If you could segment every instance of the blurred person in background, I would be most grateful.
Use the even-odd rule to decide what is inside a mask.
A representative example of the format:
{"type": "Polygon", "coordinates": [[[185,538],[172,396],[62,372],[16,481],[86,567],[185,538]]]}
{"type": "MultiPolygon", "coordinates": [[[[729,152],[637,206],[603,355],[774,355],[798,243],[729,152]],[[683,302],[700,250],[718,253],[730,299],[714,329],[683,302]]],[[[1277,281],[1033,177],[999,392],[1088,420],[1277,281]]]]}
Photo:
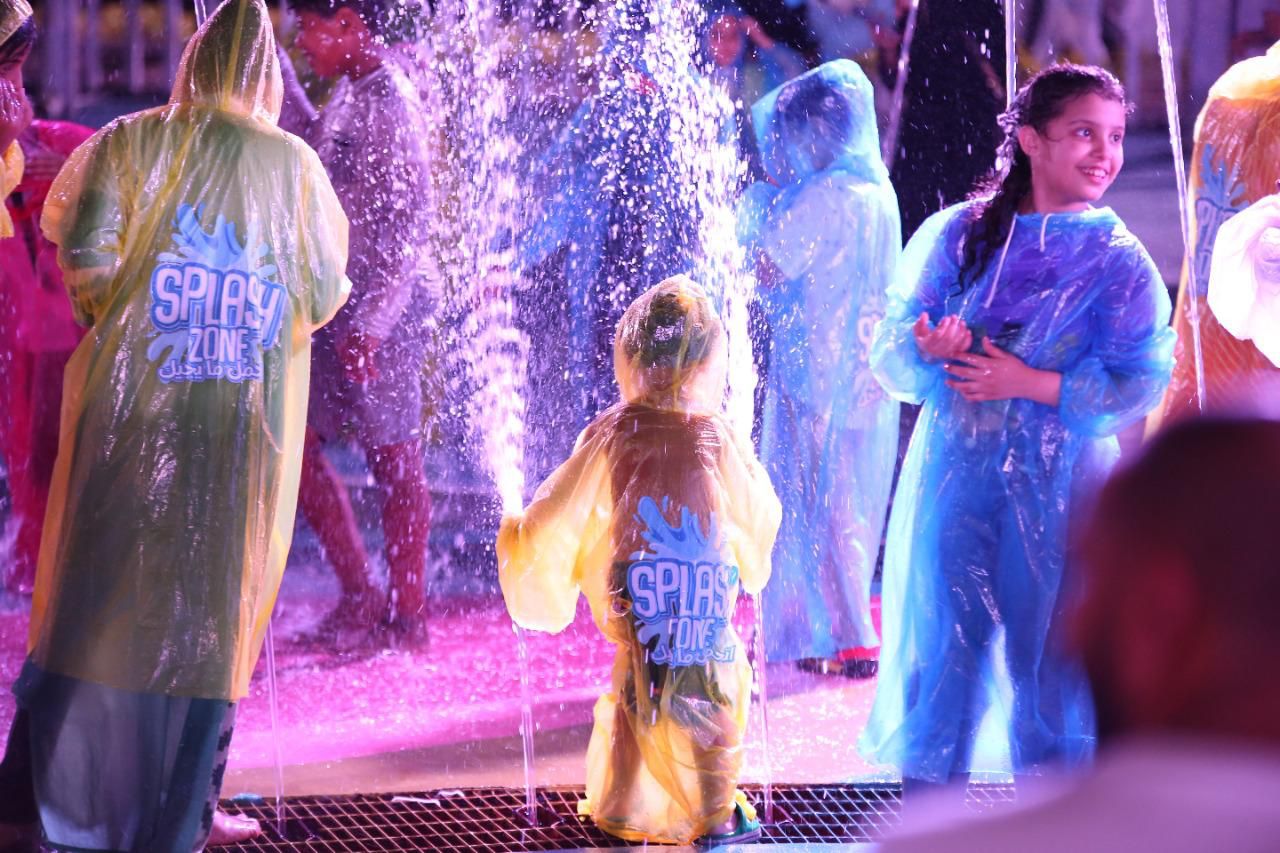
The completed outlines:
{"type": "Polygon", "coordinates": [[[818,42],[819,58],[822,63],[843,59],[851,59],[860,65],[873,87],[877,115],[882,126],[889,107],[890,87],[883,73],[882,53],[894,53],[897,43],[897,0],[808,0],[805,7],[807,22],[818,42]]]}
{"type": "MultiPolygon", "coordinates": [[[[1074,644],[1086,663],[1097,710],[1099,752],[1096,767],[1081,775],[1046,778],[1038,788],[1020,789],[1016,807],[981,819],[966,818],[953,803],[920,817],[908,831],[878,848],[888,853],[939,851],[990,853],[1091,851],[1095,853],[1271,853],[1280,839],[1280,700],[1280,622],[1274,616],[1280,597],[1280,527],[1274,520],[1280,501],[1280,420],[1226,415],[1187,420],[1165,430],[1133,461],[1119,470],[1104,487],[1080,542],[1083,588],[1074,619],[1074,644]]],[[[1280,387],[1271,387],[1269,401],[1280,399],[1280,387]]]]}
{"type": "Polygon", "coordinates": [[[0,384],[7,407],[0,419],[0,449],[7,466],[17,531],[12,557],[5,568],[4,584],[9,590],[29,595],[32,589],[43,521],[57,448],[63,371],[84,330],[74,320],[56,258],[56,247],[41,234],[38,223],[53,179],[72,151],[92,135],[92,129],[74,123],[35,119],[18,139],[25,161],[24,176],[5,203],[16,234],[0,241],[0,384]]]}

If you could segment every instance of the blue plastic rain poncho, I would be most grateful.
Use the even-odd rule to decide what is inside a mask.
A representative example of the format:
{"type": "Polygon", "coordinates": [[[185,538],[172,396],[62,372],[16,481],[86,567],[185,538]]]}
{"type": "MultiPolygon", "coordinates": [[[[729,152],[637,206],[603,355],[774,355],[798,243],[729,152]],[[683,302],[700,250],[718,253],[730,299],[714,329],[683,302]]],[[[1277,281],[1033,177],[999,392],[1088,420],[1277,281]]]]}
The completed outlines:
{"type": "Polygon", "coordinates": [[[43,671],[132,693],[235,701],[246,694],[279,584],[293,531],[306,406],[312,332],[329,320],[346,299],[347,222],[318,158],[303,142],[275,127],[282,94],[270,20],[263,0],[227,0],[187,44],[169,105],[117,119],[76,150],[60,173],[46,201],[42,228],[54,244],[76,316],[91,327],[66,368],[61,433],[34,595],[30,640],[32,661],[43,671]]]}
{"type": "Polygon", "coordinates": [[[616,648],[611,691],[596,702],[594,729],[587,757],[587,794],[593,820],[606,831],[627,839],[687,843],[727,819],[735,804],[752,673],[732,620],[740,588],[755,595],[769,579],[769,556],[779,519],[778,502],[748,442],[735,434],[720,414],[727,364],[725,335],[707,296],[687,278],[677,277],[651,289],[627,310],[616,332],[615,365],[623,400],[606,410],[583,432],[571,457],[544,482],[524,514],[504,518],[497,545],[501,586],[513,620],[527,628],[557,632],[573,621],[579,590],[588,598],[596,625],[616,648]]]}
{"type": "Polygon", "coordinates": [[[883,582],[884,640],[876,702],[861,745],[870,758],[900,767],[905,778],[939,781],[968,770],[974,737],[990,695],[1012,700],[1005,710],[1014,772],[1031,771],[1046,761],[1084,758],[1092,744],[1091,704],[1082,678],[1051,643],[1064,604],[1064,560],[1068,523],[1085,487],[1099,479],[1118,455],[1115,433],[1152,409],[1169,381],[1173,343],[1168,293],[1145,249],[1110,209],[1017,216],[1002,264],[993,262],[965,287],[959,281],[959,261],[972,203],[963,203],[931,216],[909,243],[873,346],[872,366],[885,388],[902,401],[923,404],[899,481],[890,522],[883,582]],[[971,403],[945,385],[944,365],[921,358],[911,328],[923,311],[935,325],[944,315],[959,314],[978,340],[984,335],[1034,368],[1062,373],[1060,404],[1054,408],[1025,399],[971,403]]]}
{"type": "Polygon", "coordinates": [[[885,297],[902,247],[896,197],[880,158],[870,84],[857,64],[843,59],[822,66],[772,92],[752,108],[765,166],[780,186],[757,184],[747,190],[740,221],[742,235],[778,269],[783,280],[759,290],[772,333],[760,453],[784,506],[783,521],[774,555],[775,579],[765,591],[768,658],[774,660],[833,657],[839,650],[879,644],[869,608],[870,586],[877,558],[898,444],[898,405],[885,394],[868,369],[872,330],[884,312],[885,297]]]}
{"type": "Polygon", "coordinates": [[[696,102],[699,90],[707,93],[698,109],[724,108],[727,128],[727,108],[691,73],[680,72],[671,86],[661,86],[648,69],[646,40],[654,38],[643,12],[614,10],[603,53],[599,92],[586,99],[535,168],[531,183],[539,202],[528,230],[517,237],[518,265],[527,272],[567,247],[563,270],[569,304],[567,369],[570,399],[561,402],[580,416],[573,430],[605,406],[613,394],[610,336],[625,307],[640,294],[644,284],[690,270],[699,254],[695,189],[682,179],[672,145],[681,128],[678,112],[696,102]]]}

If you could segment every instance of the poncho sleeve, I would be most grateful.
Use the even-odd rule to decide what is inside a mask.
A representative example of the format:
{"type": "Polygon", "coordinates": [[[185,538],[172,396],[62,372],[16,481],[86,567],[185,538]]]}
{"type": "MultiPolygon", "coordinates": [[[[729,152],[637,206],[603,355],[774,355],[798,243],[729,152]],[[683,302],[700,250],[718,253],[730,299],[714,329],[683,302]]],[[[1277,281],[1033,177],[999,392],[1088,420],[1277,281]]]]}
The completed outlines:
{"type": "Polygon", "coordinates": [[[1169,296],[1152,260],[1137,242],[1115,247],[1116,257],[1105,269],[1106,282],[1092,308],[1096,339],[1086,356],[1062,375],[1059,415],[1069,429],[1094,437],[1110,436],[1147,413],[1158,403],[1171,378],[1175,335],[1168,325],[1171,311],[1169,296]]]}
{"type": "Polygon", "coordinates": [[[585,560],[602,538],[608,536],[611,502],[604,434],[593,426],[584,431],[573,454],[541,485],[523,514],[504,517],[497,541],[500,586],[510,615],[517,624],[525,628],[557,633],[573,622],[585,560]]]}
{"type": "Polygon", "coordinates": [[[4,204],[4,200],[9,196],[21,181],[23,174],[23,154],[19,145],[15,140],[0,158],[0,238],[8,238],[14,236],[14,228],[12,220],[8,211],[4,204]]]}
{"type": "Polygon", "coordinates": [[[931,322],[935,324],[944,316],[947,293],[960,279],[955,233],[964,225],[966,206],[958,205],[935,214],[926,220],[907,245],[888,293],[888,303],[884,319],[876,327],[870,360],[873,373],[888,394],[902,402],[920,404],[944,378],[943,365],[927,361],[919,352],[912,329],[921,313],[927,313],[931,322]]]}
{"type": "Polygon", "coordinates": [[[41,221],[42,230],[47,239],[58,247],[58,258],[77,322],[90,326],[110,299],[119,282],[118,272],[124,257],[124,237],[128,224],[129,196],[133,191],[122,125],[112,124],[95,135],[73,152],[56,177],[45,203],[41,221]]]}

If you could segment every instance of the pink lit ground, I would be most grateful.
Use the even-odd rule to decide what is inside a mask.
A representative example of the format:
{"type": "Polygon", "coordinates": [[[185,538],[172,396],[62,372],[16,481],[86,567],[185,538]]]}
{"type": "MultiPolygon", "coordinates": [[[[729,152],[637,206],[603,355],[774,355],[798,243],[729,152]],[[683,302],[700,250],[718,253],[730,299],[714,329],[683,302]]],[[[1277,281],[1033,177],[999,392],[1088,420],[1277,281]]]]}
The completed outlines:
{"type": "MultiPolygon", "coordinates": [[[[331,586],[305,568],[284,588],[276,615],[280,737],[272,738],[264,655],[250,695],[240,706],[225,795],[247,792],[269,795],[275,790],[274,751],[278,743],[288,794],[406,791],[480,785],[523,786],[520,687],[515,638],[500,599],[453,603],[432,617],[430,647],[422,653],[370,649],[340,655],[300,643],[296,639],[333,604],[331,586]]],[[[886,776],[859,758],[854,745],[870,709],[875,683],[802,673],[787,663],[768,667],[772,779],[797,783],[844,781],[886,776]]],[[[536,740],[536,785],[581,783],[593,703],[608,683],[612,648],[597,635],[584,604],[574,624],[560,636],[529,634],[536,740]]],[[[22,663],[27,603],[10,596],[0,599],[0,681],[10,684],[22,663]]],[[[753,702],[745,781],[763,780],[765,764],[759,704],[753,702]]],[[[739,614],[743,636],[750,637],[751,603],[744,601],[739,614]]],[[[7,696],[0,700],[0,721],[6,731],[14,700],[7,696]]]]}

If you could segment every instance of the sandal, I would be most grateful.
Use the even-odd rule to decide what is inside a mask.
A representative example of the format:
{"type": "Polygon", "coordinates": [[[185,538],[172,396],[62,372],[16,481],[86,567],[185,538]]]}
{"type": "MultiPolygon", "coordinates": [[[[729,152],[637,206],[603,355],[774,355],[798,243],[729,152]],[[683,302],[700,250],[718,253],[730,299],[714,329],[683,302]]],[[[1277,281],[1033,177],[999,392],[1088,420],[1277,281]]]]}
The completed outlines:
{"type": "Polygon", "coordinates": [[[823,675],[839,675],[844,674],[842,661],[825,658],[801,658],[796,661],[796,666],[800,671],[823,675]]]}
{"type": "Polygon", "coordinates": [[[879,659],[851,658],[842,662],[839,672],[845,677],[857,680],[863,680],[875,677],[878,673],[879,659]]]}
{"type": "Polygon", "coordinates": [[[762,831],[761,824],[753,817],[749,817],[741,802],[735,804],[734,812],[736,819],[734,831],[726,833],[712,834],[701,836],[694,840],[694,846],[701,848],[713,848],[733,844],[742,844],[756,841],[761,837],[762,831]]]}

